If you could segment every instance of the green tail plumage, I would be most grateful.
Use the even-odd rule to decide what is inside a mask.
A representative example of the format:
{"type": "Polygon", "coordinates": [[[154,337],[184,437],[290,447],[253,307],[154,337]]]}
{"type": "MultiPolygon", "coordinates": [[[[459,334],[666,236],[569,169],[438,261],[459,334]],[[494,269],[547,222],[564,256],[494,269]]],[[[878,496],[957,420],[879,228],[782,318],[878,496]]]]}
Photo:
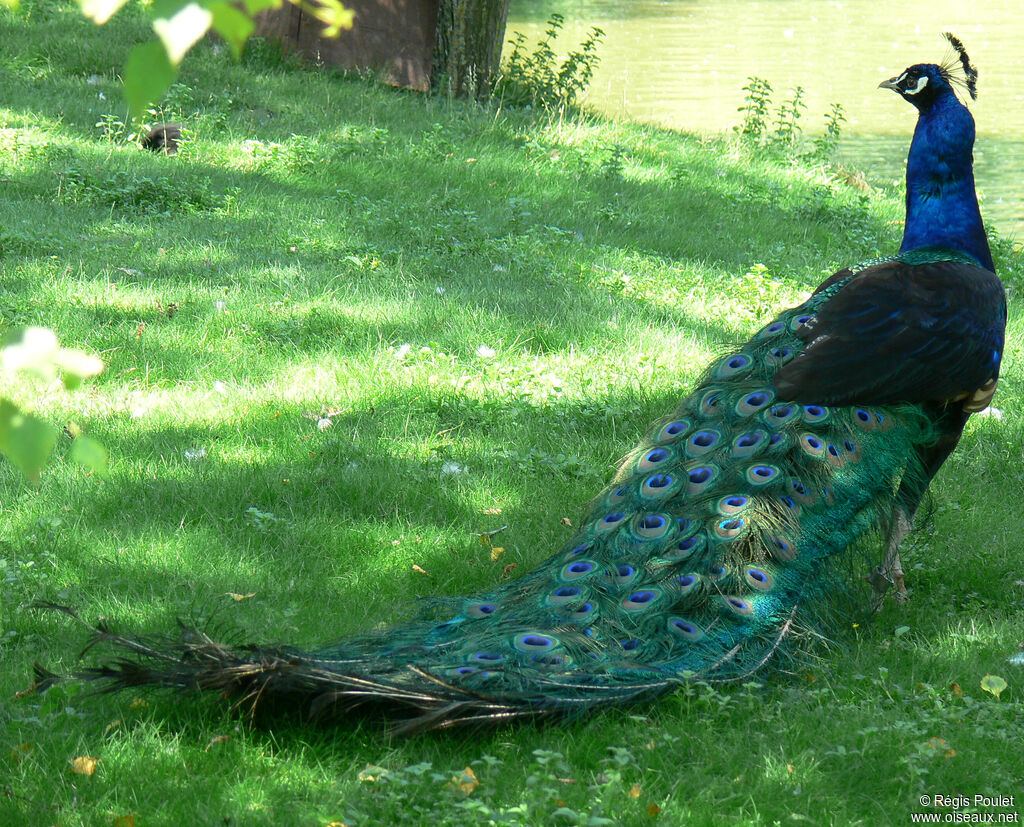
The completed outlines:
{"type": "Polygon", "coordinates": [[[726,680],[752,674],[774,654],[804,602],[823,600],[822,566],[864,532],[888,518],[900,482],[918,473],[915,448],[932,439],[928,418],[913,406],[859,408],[796,404],[777,398],[772,377],[804,347],[796,331],[833,292],[826,289],[765,327],[746,344],[713,364],[698,387],[624,462],[614,482],[595,501],[574,540],[527,577],[488,593],[446,603],[426,618],[308,653],[292,649],[226,648],[195,632],[175,649],[100,633],[142,656],[142,663],[123,662],[83,674],[113,679],[114,687],[140,684],[221,689],[258,699],[284,698],[317,711],[342,710],[366,701],[408,708],[408,730],[486,719],[564,714],[650,697],[689,679],[726,680]]]}

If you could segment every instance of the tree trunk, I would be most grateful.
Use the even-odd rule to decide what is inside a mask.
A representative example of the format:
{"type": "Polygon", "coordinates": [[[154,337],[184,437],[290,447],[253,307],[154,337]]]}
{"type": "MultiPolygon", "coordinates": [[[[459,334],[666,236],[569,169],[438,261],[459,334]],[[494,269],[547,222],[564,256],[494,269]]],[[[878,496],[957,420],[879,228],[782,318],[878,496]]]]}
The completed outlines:
{"type": "Polygon", "coordinates": [[[444,90],[454,97],[470,96],[478,100],[487,99],[498,72],[507,19],[509,0],[440,0],[435,45],[433,79],[435,88],[444,90]]]}

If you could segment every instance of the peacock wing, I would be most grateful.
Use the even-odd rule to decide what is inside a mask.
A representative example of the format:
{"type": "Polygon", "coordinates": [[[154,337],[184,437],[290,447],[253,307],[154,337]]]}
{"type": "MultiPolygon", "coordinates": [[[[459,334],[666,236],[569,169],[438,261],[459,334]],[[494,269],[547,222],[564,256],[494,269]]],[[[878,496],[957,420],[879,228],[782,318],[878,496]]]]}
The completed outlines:
{"type": "Polygon", "coordinates": [[[775,375],[774,384],[781,398],[832,405],[860,405],[910,403],[947,400],[973,391],[998,377],[1006,315],[1005,292],[999,279],[989,271],[959,259],[915,263],[894,259],[871,265],[856,273],[843,270],[823,285],[818,293],[831,293],[796,334],[807,346],[775,375]]]}

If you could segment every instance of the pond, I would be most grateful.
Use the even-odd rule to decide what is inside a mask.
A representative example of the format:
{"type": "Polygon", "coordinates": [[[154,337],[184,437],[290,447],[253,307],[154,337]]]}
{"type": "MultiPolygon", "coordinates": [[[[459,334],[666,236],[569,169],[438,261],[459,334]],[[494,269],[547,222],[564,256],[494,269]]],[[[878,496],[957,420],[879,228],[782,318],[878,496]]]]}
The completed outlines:
{"type": "Polygon", "coordinates": [[[951,31],[962,39],[979,71],[979,99],[969,105],[977,122],[976,175],[985,220],[1005,235],[1024,242],[1024,42],[1024,17],[1018,0],[987,0],[983,3],[905,0],[677,0],[512,0],[506,40],[516,31],[524,32],[531,44],[541,36],[550,12],[562,13],[566,22],[555,49],[561,56],[579,46],[594,25],[606,32],[597,52],[601,59],[586,99],[593,108],[608,114],[649,121],[691,132],[709,134],[727,133],[740,123],[745,84],[752,75],[770,81],[775,105],[791,97],[796,85],[806,91],[803,125],[806,135],[824,130],[824,116],[834,101],[842,105],[846,116],[838,159],[864,173],[870,183],[901,182],[916,111],[892,92],[876,88],[879,82],[897,74],[913,62],[941,62],[949,50],[940,32],[951,31]]]}

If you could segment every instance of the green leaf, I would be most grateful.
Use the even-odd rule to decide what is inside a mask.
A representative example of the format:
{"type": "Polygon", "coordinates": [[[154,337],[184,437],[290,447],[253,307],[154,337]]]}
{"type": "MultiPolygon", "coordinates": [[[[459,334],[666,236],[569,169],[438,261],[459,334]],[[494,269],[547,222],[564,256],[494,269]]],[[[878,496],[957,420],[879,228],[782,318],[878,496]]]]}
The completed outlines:
{"type": "Polygon", "coordinates": [[[337,37],[342,29],[351,29],[354,21],[354,12],[350,9],[346,9],[339,0],[312,0],[312,2],[302,4],[304,10],[325,24],[325,27],[321,34],[326,37],[337,37]]]}
{"type": "Polygon", "coordinates": [[[38,480],[39,471],[46,463],[53,449],[56,438],[55,429],[42,419],[22,411],[13,403],[6,399],[0,399],[0,451],[19,468],[28,479],[34,482],[38,480]]]}
{"type": "Polygon", "coordinates": [[[987,674],[981,679],[981,689],[992,694],[998,699],[1003,691],[1008,687],[1007,682],[1002,678],[998,676],[987,674]]]}
{"type": "Polygon", "coordinates": [[[151,103],[159,99],[170,86],[176,75],[176,70],[168,58],[167,53],[162,42],[157,40],[137,45],[130,53],[125,65],[124,76],[125,96],[134,115],[141,117],[151,103]]]}
{"type": "Polygon", "coordinates": [[[108,455],[106,449],[97,441],[85,435],[79,435],[73,442],[70,453],[70,458],[75,462],[100,476],[108,477],[108,455]]]}
{"type": "Polygon", "coordinates": [[[98,25],[106,23],[128,0],[78,0],[82,13],[89,19],[98,25]]]}
{"type": "Polygon", "coordinates": [[[73,390],[80,386],[84,380],[97,375],[103,371],[103,362],[97,357],[76,349],[62,349],[57,353],[56,362],[63,372],[62,379],[65,389],[73,390]]]}
{"type": "Polygon", "coordinates": [[[172,65],[177,66],[188,52],[208,31],[213,19],[212,12],[195,2],[191,2],[177,10],[173,16],[156,18],[153,23],[153,28],[164,45],[168,57],[172,65]]]}
{"type": "Polygon", "coordinates": [[[236,58],[240,57],[246,42],[254,30],[254,23],[248,16],[227,2],[213,2],[206,5],[213,16],[212,27],[228,41],[236,58]]]}
{"type": "Polygon", "coordinates": [[[249,14],[253,17],[260,12],[269,9],[276,9],[281,8],[283,4],[283,0],[244,0],[244,4],[249,14]]]}
{"type": "Polygon", "coordinates": [[[0,342],[0,367],[7,371],[26,371],[45,379],[51,379],[55,373],[55,364],[59,348],[58,340],[53,332],[46,328],[38,327],[26,327],[13,330],[6,334],[0,342]]]}

